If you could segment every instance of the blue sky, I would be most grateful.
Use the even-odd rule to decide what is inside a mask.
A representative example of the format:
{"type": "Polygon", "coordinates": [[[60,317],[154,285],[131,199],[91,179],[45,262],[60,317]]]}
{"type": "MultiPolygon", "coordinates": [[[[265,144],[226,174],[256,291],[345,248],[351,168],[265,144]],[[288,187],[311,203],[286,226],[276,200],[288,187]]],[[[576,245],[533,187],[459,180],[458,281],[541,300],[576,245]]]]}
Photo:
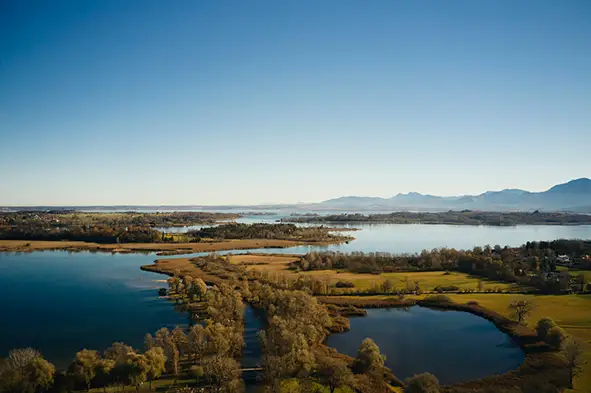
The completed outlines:
{"type": "Polygon", "coordinates": [[[591,177],[591,1],[502,0],[398,1],[224,1],[122,1],[15,1],[0,0],[0,205],[185,204],[223,204],[316,201],[344,195],[388,196],[410,191],[444,195],[478,193],[493,189],[522,188],[537,191],[574,178],[591,177]]]}

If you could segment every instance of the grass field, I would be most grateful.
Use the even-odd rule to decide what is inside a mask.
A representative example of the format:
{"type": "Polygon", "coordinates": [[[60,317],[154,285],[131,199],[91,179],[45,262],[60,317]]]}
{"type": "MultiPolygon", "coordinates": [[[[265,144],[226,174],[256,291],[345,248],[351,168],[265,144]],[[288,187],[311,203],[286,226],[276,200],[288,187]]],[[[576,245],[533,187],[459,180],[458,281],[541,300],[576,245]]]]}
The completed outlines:
{"type": "Polygon", "coordinates": [[[263,254],[240,254],[238,255],[228,255],[227,258],[229,262],[233,264],[246,265],[247,270],[274,271],[285,271],[290,263],[294,262],[300,259],[300,257],[296,255],[263,254]]]}
{"type": "Polygon", "coordinates": [[[463,303],[472,300],[478,301],[480,305],[508,316],[507,307],[513,300],[525,298],[531,299],[536,304],[536,308],[533,312],[528,322],[531,327],[541,318],[547,316],[552,318],[571,335],[581,340],[585,345],[585,358],[587,362],[582,373],[575,381],[575,389],[570,392],[585,393],[591,392],[591,295],[577,295],[545,296],[509,294],[470,294],[466,295],[447,295],[456,302],[463,303]]]}
{"type": "Polygon", "coordinates": [[[485,290],[493,290],[498,288],[505,290],[511,288],[512,284],[480,279],[463,273],[455,272],[446,273],[441,271],[427,272],[386,273],[378,274],[360,274],[336,270],[318,270],[299,273],[293,270],[289,270],[289,264],[299,259],[298,255],[262,254],[242,254],[229,256],[229,261],[234,264],[248,265],[247,269],[294,275],[301,274],[328,279],[336,282],[340,280],[352,282],[359,289],[368,289],[385,280],[391,280],[396,288],[401,289],[406,288],[406,282],[418,281],[423,291],[431,291],[438,286],[456,286],[462,289],[472,289],[477,290],[479,281],[483,282],[485,290]]]}
{"type": "MultiPolygon", "coordinates": [[[[386,280],[391,280],[395,288],[402,289],[406,288],[407,281],[412,283],[418,281],[423,291],[431,291],[438,286],[456,286],[462,289],[472,289],[477,290],[478,284],[481,279],[463,273],[453,272],[447,273],[439,271],[431,272],[382,273],[378,275],[368,274],[358,274],[347,272],[339,272],[335,270],[317,271],[305,272],[306,275],[318,276],[337,281],[338,280],[351,281],[358,289],[366,289],[370,288],[376,284],[386,280]]],[[[484,285],[484,289],[494,289],[498,288],[505,290],[511,287],[511,284],[485,280],[482,280],[484,285]]]]}

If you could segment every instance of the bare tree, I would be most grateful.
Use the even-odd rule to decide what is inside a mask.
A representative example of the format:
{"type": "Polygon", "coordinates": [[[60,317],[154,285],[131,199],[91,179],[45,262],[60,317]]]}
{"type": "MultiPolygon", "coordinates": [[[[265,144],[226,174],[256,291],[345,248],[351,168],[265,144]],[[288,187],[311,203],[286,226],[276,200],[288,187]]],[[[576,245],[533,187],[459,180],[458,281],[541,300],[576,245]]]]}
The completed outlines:
{"type": "Polygon", "coordinates": [[[35,359],[41,357],[40,352],[35,349],[28,347],[29,348],[14,349],[9,352],[8,361],[11,367],[21,370],[31,362],[35,359]]]}
{"type": "Polygon", "coordinates": [[[566,340],[563,346],[563,354],[567,362],[567,366],[569,371],[570,383],[569,389],[574,389],[573,380],[574,382],[574,377],[582,372],[583,365],[585,364],[583,357],[584,350],[583,345],[580,341],[570,338],[566,340]]]}
{"type": "Polygon", "coordinates": [[[528,299],[523,299],[519,300],[512,301],[508,307],[508,309],[512,316],[521,324],[525,324],[527,318],[536,307],[535,303],[534,303],[528,299]]]}

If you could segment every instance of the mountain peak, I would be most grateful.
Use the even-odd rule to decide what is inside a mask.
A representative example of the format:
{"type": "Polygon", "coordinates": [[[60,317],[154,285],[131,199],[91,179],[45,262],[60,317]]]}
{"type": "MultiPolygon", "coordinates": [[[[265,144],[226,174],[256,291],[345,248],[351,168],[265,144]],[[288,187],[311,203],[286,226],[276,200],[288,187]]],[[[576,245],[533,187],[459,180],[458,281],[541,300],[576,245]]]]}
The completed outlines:
{"type": "Polygon", "coordinates": [[[591,179],[587,178],[581,178],[575,179],[570,181],[566,183],[556,185],[548,190],[547,192],[558,193],[591,193],[591,179]]]}
{"type": "Polygon", "coordinates": [[[564,211],[591,212],[591,206],[589,202],[591,198],[591,178],[578,178],[563,184],[559,184],[543,192],[532,192],[520,189],[506,189],[499,191],[489,191],[479,195],[464,195],[453,197],[444,197],[414,192],[400,193],[390,198],[366,197],[351,196],[338,198],[322,202],[318,206],[324,206],[332,208],[370,210],[374,209],[393,210],[407,209],[428,210],[475,209],[489,211],[524,210],[543,209],[549,211],[564,211]]]}

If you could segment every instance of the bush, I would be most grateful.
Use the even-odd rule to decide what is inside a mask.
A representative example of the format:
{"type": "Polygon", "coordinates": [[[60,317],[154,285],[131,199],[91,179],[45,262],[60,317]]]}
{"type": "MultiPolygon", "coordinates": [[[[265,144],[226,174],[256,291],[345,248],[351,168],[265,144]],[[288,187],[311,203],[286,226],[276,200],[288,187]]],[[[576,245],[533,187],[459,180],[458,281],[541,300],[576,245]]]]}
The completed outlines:
{"type": "Polygon", "coordinates": [[[406,380],[407,385],[404,391],[406,393],[440,393],[439,381],[436,377],[429,373],[423,373],[414,376],[406,380]]]}
{"type": "Polygon", "coordinates": [[[480,304],[477,301],[473,300],[469,301],[466,303],[471,306],[477,306],[480,304]]]}
{"type": "Polygon", "coordinates": [[[438,286],[434,288],[434,291],[439,292],[453,292],[458,291],[461,289],[457,286],[453,285],[449,286],[438,286]]]}
{"type": "Polygon", "coordinates": [[[425,300],[433,302],[452,302],[451,298],[450,298],[446,295],[430,295],[426,297],[425,300]]]}
{"type": "Polygon", "coordinates": [[[553,326],[548,332],[545,338],[546,343],[548,343],[553,349],[558,350],[560,349],[563,343],[568,336],[564,330],[558,326],[553,326]]]}
{"type": "Polygon", "coordinates": [[[335,287],[340,288],[354,288],[355,286],[352,282],[344,281],[338,281],[335,285],[335,287]]]}
{"type": "Polygon", "coordinates": [[[537,334],[539,339],[544,340],[545,340],[550,330],[557,325],[552,319],[548,317],[544,317],[537,322],[536,329],[537,334]]]}

